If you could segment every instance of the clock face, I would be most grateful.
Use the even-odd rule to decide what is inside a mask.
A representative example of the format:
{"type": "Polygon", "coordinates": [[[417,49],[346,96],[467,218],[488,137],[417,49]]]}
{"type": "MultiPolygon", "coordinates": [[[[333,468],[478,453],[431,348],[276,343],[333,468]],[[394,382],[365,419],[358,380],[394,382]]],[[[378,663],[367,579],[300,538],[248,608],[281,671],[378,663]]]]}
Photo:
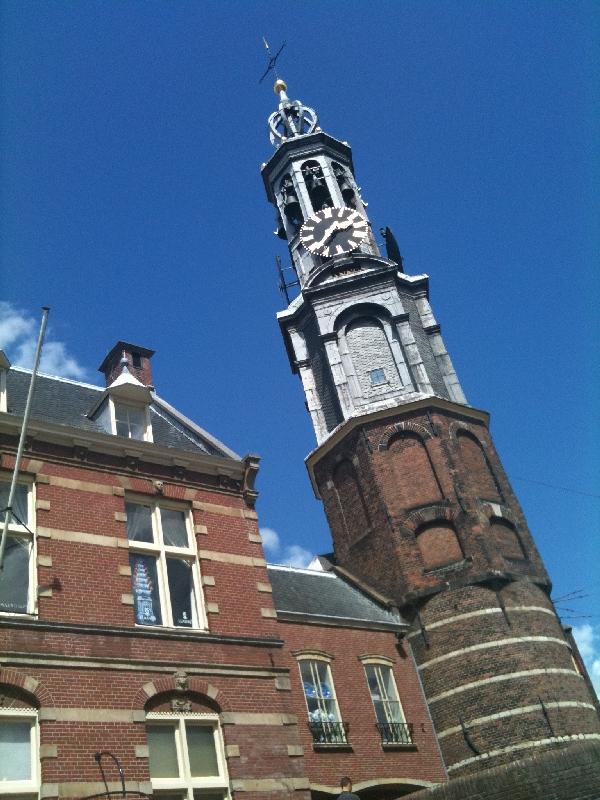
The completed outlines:
{"type": "Polygon", "coordinates": [[[345,207],[341,208],[326,208],[318,212],[304,223],[299,236],[304,246],[312,253],[327,257],[345,254],[355,249],[368,237],[368,222],[362,214],[351,208],[345,207]]]}

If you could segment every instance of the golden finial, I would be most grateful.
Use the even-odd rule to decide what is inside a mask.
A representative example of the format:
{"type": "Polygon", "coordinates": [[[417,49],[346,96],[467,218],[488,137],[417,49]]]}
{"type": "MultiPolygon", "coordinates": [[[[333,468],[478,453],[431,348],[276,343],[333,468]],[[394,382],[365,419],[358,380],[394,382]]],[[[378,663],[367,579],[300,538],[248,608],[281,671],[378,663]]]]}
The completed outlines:
{"type": "Polygon", "coordinates": [[[274,93],[278,95],[282,92],[286,92],[287,88],[287,85],[284,80],[280,79],[277,79],[274,85],[274,93]]]}

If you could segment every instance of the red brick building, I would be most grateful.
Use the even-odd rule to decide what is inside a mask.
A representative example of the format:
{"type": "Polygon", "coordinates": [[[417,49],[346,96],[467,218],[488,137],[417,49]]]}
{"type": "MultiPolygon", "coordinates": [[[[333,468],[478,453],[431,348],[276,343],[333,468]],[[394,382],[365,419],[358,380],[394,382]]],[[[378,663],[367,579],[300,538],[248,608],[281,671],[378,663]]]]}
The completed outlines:
{"type": "MultiPolygon", "coordinates": [[[[79,798],[105,791],[95,754],[107,751],[120,761],[128,791],[189,800],[281,798],[337,795],[341,774],[349,773],[364,797],[396,796],[444,781],[445,771],[412,656],[403,639],[408,626],[389,602],[333,572],[267,568],[258,531],[254,487],[258,458],[241,458],[154,394],[150,350],[119,342],[101,365],[109,386],[105,389],[49,376],[38,375],[25,455],[19,475],[0,587],[0,798],[79,798]]],[[[5,509],[30,374],[3,361],[0,424],[0,495],[5,509]]],[[[110,754],[101,757],[110,790],[120,790],[120,776],[110,754]]]]}

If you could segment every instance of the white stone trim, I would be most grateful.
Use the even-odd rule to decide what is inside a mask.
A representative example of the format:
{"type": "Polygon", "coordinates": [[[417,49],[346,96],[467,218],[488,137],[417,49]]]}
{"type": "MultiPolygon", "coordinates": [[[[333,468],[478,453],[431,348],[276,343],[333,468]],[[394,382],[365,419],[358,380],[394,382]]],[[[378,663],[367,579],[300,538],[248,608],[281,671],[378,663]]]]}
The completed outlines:
{"type": "MultiPolygon", "coordinates": [[[[459,621],[494,613],[502,613],[501,607],[490,607],[475,611],[449,617],[437,621],[424,626],[426,632],[459,621]]],[[[518,606],[510,607],[506,606],[506,612],[536,612],[545,613],[550,615],[556,617],[555,613],[550,609],[544,607],[534,606],[518,606]]],[[[407,638],[411,639],[421,635],[421,630],[416,630],[408,634],[407,638]]]]}
{"type": "Polygon", "coordinates": [[[551,674],[566,674],[573,675],[581,679],[581,675],[575,670],[564,668],[549,668],[547,669],[535,669],[503,674],[480,680],[467,683],[441,693],[428,699],[429,704],[445,699],[455,694],[479,688],[486,685],[495,683],[540,675],[551,674]]]}
{"type": "MultiPolygon", "coordinates": [[[[466,727],[469,728],[474,726],[483,725],[496,720],[540,711],[541,707],[540,703],[524,706],[467,721],[465,723],[466,727]]],[[[595,711],[595,707],[593,704],[576,701],[557,701],[553,702],[544,702],[545,708],[566,708],[570,707],[585,708],[595,711]]],[[[462,732],[462,726],[454,726],[443,731],[437,734],[439,739],[453,734],[462,732]]]]}
{"type": "Polygon", "coordinates": [[[469,653],[479,651],[485,649],[517,644],[532,642],[550,642],[555,643],[570,649],[566,641],[556,637],[540,636],[532,636],[528,637],[515,637],[481,643],[457,650],[451,652],[422,663],[418,668],[420,670],[456,657],[469,653]]]}
{"type": "Polygon", "coordinates": [[[479,761],[491,759],[497,756],[507,754],[516,751],[538,747],[554,743],[581,740],[600,740],[600,734],[593,733],[589,734],[575,734],[567,736],[551,737],[539,740],[533,740],[495,750],[465,759],[448,767],[448,772],[451,772],[469,764],[479,761]]]}

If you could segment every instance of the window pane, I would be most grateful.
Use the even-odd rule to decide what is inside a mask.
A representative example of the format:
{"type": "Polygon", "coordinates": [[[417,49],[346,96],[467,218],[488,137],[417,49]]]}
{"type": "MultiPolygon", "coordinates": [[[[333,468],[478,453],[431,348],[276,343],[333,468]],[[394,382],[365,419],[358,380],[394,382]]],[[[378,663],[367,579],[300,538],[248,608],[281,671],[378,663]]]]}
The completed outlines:
{"type": "Polygon", "coordinates": [[[381,669],[382,682],[386,696],[389,701],[397,701],[398,697],[392,672],[391,668],[382,666],[381,669]]]}
{"type": "Polygon", "coordinates": [[[132,503],[125,503],[127,519],[127,532],[129,541],[153,542],[152,517],[150,507],[132,503]]]}
{"type": "Polygon", "coordinates": [[[186,724],[188,749],[190,765],[190,773],[192,777],[198,777],[219,776],[219,771],[214,741],[214,737],[213,728],[206,726],[194,726],[186,724]]]}
{"type": "Polygon", "coordinates": [[[317,662],[317,670],[319,683],[318,690],[320,696],[325,699],[329,699],[333,697],[333,693],[331,683],[328,666],[322,662],[317,662]]]}
{"type": "MultiPolygon", "coordinates": [[[[205,791],[199,790],[194,790],[193,795],[194,800],[224,800],[224,792],[205,791]]],[[[156,800],[156,794],[153,795],[154,800],[156,800]]]]}
{"type": "Polygon", "coordinates": [[[127,409],[129,418],[130,438],[139,440],[143,440],[146,426],[146,417],[145,410],[136,408],[127,409]]]}
{"type": "Polygon", "coordinates": [[[132,586],[134,598],[134,613],[136,623],[144,625],[161,625],[162,621],[158,588],[156,561],[155,557],[133,553],[129,557],[132,574],[132,586]]]}
{"type": "Polygon", "coordinates": [[[369,689],[372,697],[373,701],[380,699],[382,699],[378,681],[377,680],[376,668],[369,664],[366,668],[366,672],[369,689]]]}
{"type": "Polygon", "coordinates": [[[144,435],[146,423],[145,410],[137,408],[115,404],[115,417],[116,421],[117,435],[140,440],[144,439],[144,435]]]}
{"type": "Polygon", "coordinates": [[[192,605],[194,601],[193,594],[192,565],[181,559],[167,558],[167,573],[173,620],[174,626],[193,627],[192,605]]]}
{"type": "Polygon", "coordinates": [[[149,725],[147,728],[147,738],[149,750],[149,765],[151,778],[175,778],[179,777],[179,772],[175,739],[175,729],[169,726],[149,725]]]}
{"type": "Polygon", "coordinates": [[[185,522],[185,517],[184,512],[161,508],[160,510],[162,527],[164,544],[167,546],[182,547],[189,547],[188,534],[185,522]]]}
{"type": "MultiPolygon", "coordinates": [[[[28,505],[27,500],[28,494],[28,490],[26,486],[22,484],[17,484],[15,488],[15,493],[13,499],[13,515],[10,524],[17,525],[22,523],[28,525],[28,505]]],[[[0,522],[5,521],[5,508],[7,507],[10,488],[10,484],[3,481],[0,485],[0,522]]]]}
{"type": "Polygon", "coordinates": [[[6,542],[2,571],[0,575],[0,611],[20,613],[27,613],[29,581],[29,568],[30,542],[16,537],[8,536],[6,542]]]}
{"type": "Polygon", "coordinates": [[[0,781],[7,780],[31,780],[31,724],[27,722],[0,720],[0,781]]]}

